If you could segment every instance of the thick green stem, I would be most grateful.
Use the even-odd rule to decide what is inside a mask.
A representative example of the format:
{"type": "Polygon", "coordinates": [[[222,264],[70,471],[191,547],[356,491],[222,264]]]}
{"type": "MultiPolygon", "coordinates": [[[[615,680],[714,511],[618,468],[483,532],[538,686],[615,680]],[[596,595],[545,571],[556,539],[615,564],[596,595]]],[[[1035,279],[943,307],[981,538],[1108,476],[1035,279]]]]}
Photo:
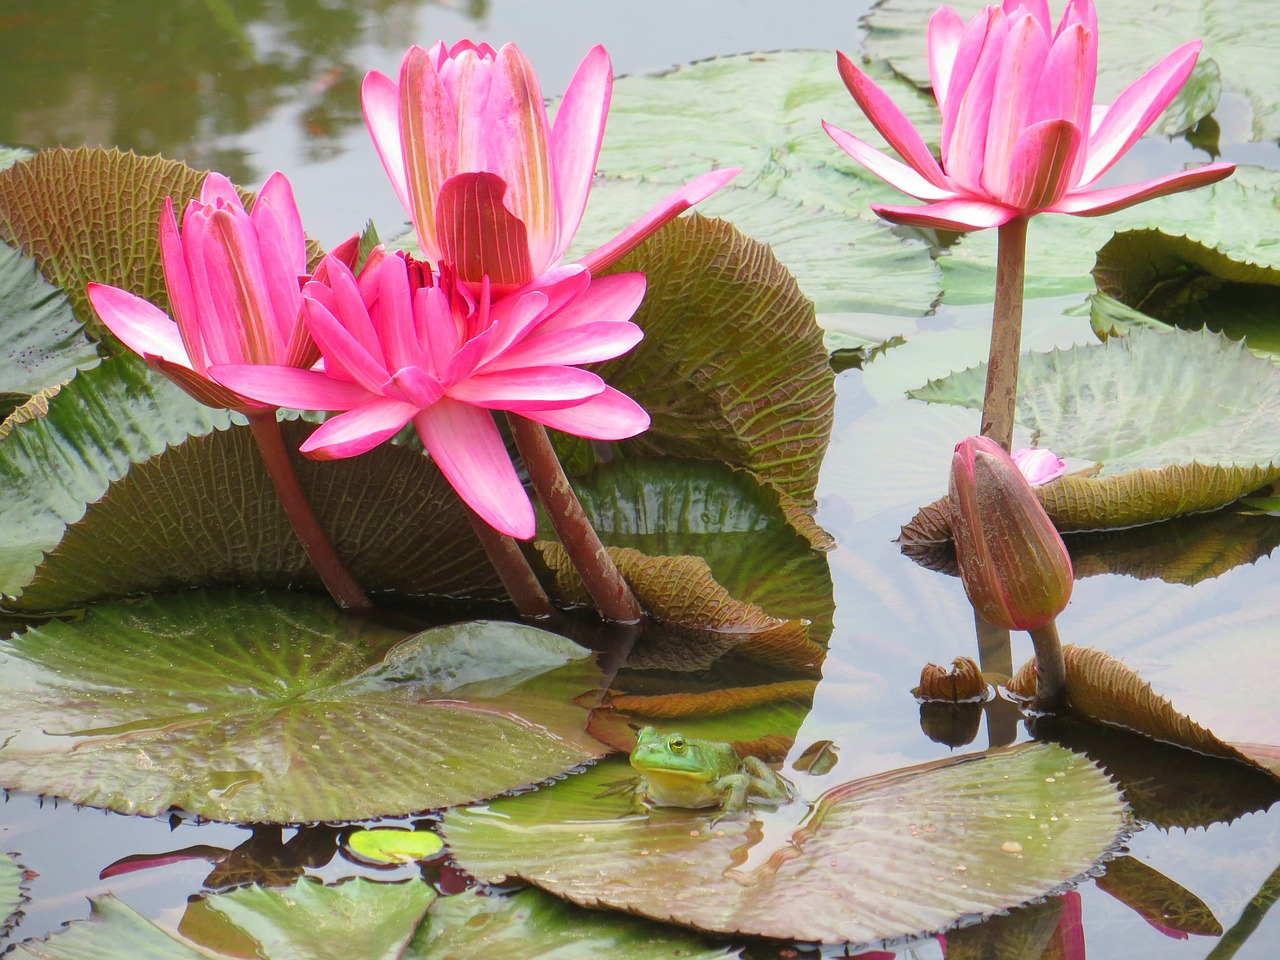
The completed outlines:
{"type": "Polygon", "coordinates": [[[524,617],[538,618],[550,616],[555,610],[516,541],[510,537],[500,533],[464,503],[464,509],[475,533],[519,614],[524,617]]]}
{"type": "Polygon", "coordinates": [[[305,552],[334,601],[342,608],[357,610],[371,608],[371,603],[339,558],[318,520],[301,486],[280,432],[275,410],[248,414],[249,424],[276,493],[305,552]]]}
{"type": "Polygon", "coordinates": [[[1036,671],[1037,681],[1034,708],[1044,712],[1060,712],[1067,704],[1067,682],[1064,658],[1055,620],[1044,626],[1030,631],[1036,657],[1036,671]]]}
{"type": "Polygon", "coordinates": [[[621,622],[633,622],[642,618],[643,610],[611,559],[590,523],[565,475],[543,425],[508,412],[508,418],[517,447],[539,497],[545,506],[558,536],[601,616],[606,619],[621,622]]]}
{"type": "Polygon", "coordinates": [[[1027,222],[1026,217],[1016,217],[999,228],[997,273],[992,330],[982,417],[981,433],[1009,450],[1011,446],[1015,411],[1024,298],[1027,222]]]}

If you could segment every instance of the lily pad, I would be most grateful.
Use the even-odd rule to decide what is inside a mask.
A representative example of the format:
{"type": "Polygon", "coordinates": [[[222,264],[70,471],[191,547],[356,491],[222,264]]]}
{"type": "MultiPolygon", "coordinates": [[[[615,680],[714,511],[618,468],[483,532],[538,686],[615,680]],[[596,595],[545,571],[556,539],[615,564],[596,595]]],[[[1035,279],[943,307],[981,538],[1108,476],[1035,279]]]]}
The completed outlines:
{"type": "Polygon", "coordinates": [[[404,960],[471,960],[478,957],[500,957],[504,960],[541,960],[550,956],[558,960],[595,960],[603,956],[625,957],[629,960],[668,960],[674,956],[691,960],[726,960],[740,955],[740,950],[707,946],[694,936],[635,917],[582,909],[532,888],[512,895],[484,895],[471,891],[437,900],[404,954],[404,960]]]}
{"type": "MultiPolygon", "coordinates": [[[[32,261],[10,246],[0,243],[0,383],[7,394],[29,395],[70,379],[78,369],[97,363],[98,355],[94,347],[85,337],[65,295],[42,277],[32,261]]],[[[0,416],[7,416],[10,411],[0,408],[0,416]]]]}
{"type": "MultiPolygon", "coordinates": [[[[1022,357],[1016,420],[1036,432],[1039,444],[1063,456],[1089,459],[1099,464],[1096,477],[1065,477],[1037,489],[1039,497],[1062,530],[1132,525],[1221,506],[1280,477],[1280,375],[1272,364],[1255,356],[1243,345],[1207,331],[1159,333],[1137,329],[1123,339],[1022,357]]],[[[910,393],[919,399],[980,409],[986,365],[949,376],[910,393]]]]}
{"type": "Polygon", "coordinates": [[[0,785],[129,813],[157,815],[175,807],[213,820],[290,822],[358,819],[410,813],[485,797],[553,777],[604,752],[584,731],[587,712],[569,701],[599,683],[587,651],[558,636],[520,624],[473,622],[429,630],[413,636],[342,615],[321,597],[239,591],[188,593],[94,606],[77,622],[50,621],[0,644],[0,690],[7,705],[0,727],[0,785]]]}
{"type": "Polygon", "coordinates": [[[7,933],[17,921],[20,907],[26,898],[23,889],[23,879],[24,871],[17,861],[7,854],[0,853],[0,935],[7,933]]]}
{"type": "Polygon", "coordinates": [[[652,429],[618,445],[626,454],[661,454],[720,461],[749,470],[806,506],[812,504],[820,463],[830,438],[834,406],[834,378],[812,308],[786,270],[764,245],[743,236],[727,223],[694,215],[676,219],[611,268],[610,272],[642,271],[648,278],[648,293],[633,319],[647,334],[638,349],[600,367],[609,384],[636,398],[652,416],[652,429]]]}
{"type": "Polygon", "coordinates": [[[88,504],[102,497],[111,482],[126,474],[132,464],[146,460],[191,435],[201,435],[230,424],[230,413],[206,407],[131,356],[120,356],[80,373],[58,392],[8,421],[9,434],[0,445],[0,528],[6,532],[0,551],[0,594],[15,595],[29,582],[41,557],[59,543],[66,525],[81,518],[88,504]]]}
{"type": "Polygon", "coordinates": [[[621,761],[607,763],[531,795],[447,813],[442,827],[460,866],[486,881],[514,875],[577,903],[609,906],[710,931],[859,944],[945,929],[960,919],[1004,910],[1072,883],[1108,855],[1126,823],[1118,792],[1101,771],[1078,755],[1050,745],[1029,744],[960,759],[890,772],[830,789],[807,810],[797,802],[772,813],[753,810],[752,817],[708,823],[709,811],[657,810],[648,815],[628,815],[629,798],[599,796],[604,786],[622,772],[621,761]]]}
{"type": "MultiPolygon", "coordinates": [[[[1253,87],[1264,110],[1273,111],[1270,92],[1273,86],[1266,52],[1280,42],[1280,31],[1262,30],[1263,37],[1235,29],[1251,0],[1174,0],[1162,7],[1160,17],[1151,17],[1150,11],[1105,3],[1099,4],[1099,58],[1095,102],[1110,104],[1126,86],[1168,53],[1189,40],[1204,38],[1204,51],[1193,76],[1153,129],[1169,137],[1188,129],[1216,108],[1219,94],[1218,66],[1211,58],[1224,58],[1230,65],[1229,90],[1253,87]]],[[[863,48],[870,56],[887,60],[893,69],[924,89],[930,88],[926,54],[926,26],[937,5],[933,0],[880,0],[863,20],[868,32],[863,48]]],[[[978,5],[956,8],[966,21],[978,11],[978,5]]],[[[1052,4],[1052,16],[1060,17],[1062,4],[1052,4]]],[[[1254,0],[1258,16],[1263,16],[1262,0],[1254,0]]],[[[1275,134],[1255,139],[1272,139],[1280,133],[1279,124],[1275,134]]]]}
{"type": "Polygon", "coordinates": [[[435,894],[423,881],[388,884],[355,879],[330,887],[306,879],[280,891],[255,886],[192,901],[179,927],[185,941],[152,923],[112,895],[92,899],[91,919],[70,924],[67,929],[44,940],[16,944],[15,955],[60,960],[205,960],[209,957],[226,958],[260,957],[264,960],[343,960],[355,956],[377,960],[394,960],[400,956],[435,894]]]}
{"type": "MultiPolygon", "coordinates": [[[[12,608],[24,610],[58,609],[90,601],[193,586],[261,585],[322,587],[285,514],[247,426],[234,426],[172,446],[143,464],[137,464],[68,528],[61,542],[49,552],[12,608]]],[[[320,463],[295,454],[292,461],[313,508],[357,582],[366,590],[459,597],[502,596],[500,586],[453,491],[435,464],[413,449],[384,444],[360,458],[320,463]]],[[[281,424],[287,449],[296,450],[313,426],[295,420],[281,424]]]]}
{"type": "Polygon", "coordinates": [[[370,828],[356,830],[347,837],[345,843],[348,850],[361,860],[368,863],[387,865],[409,863],[433,858],[443,851],[443,843],[438,835],[428,830],[408,830],[396,828],[370,828]]]}

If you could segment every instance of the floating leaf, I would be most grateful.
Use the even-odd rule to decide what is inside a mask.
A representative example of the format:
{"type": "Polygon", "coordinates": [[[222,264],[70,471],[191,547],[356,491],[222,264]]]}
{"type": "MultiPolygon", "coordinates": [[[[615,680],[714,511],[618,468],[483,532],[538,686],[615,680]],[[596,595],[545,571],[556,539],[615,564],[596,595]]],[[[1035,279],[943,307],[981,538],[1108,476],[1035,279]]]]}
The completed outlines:
{"type": "Polygon", "coordinates": [[[1222,935],[1223,928],[1207,904],[1193,893],[1140,860],[1130,856],[1118,856],[1106,864],[1105,873],[1095,881],[1098,887],[1128,906],[1149,922],[1161,929],[1196,935],[1218,937],[1222,935]]]}
{"type": "Polygon", "coordinates": [[[53,549],[62,537],[65,525],[81,518],[87,505],[100,498],[134,463],[143,462],[190,435],[201,435],[230,424],[228,411],[205,407],[132,356],[120,356],[81,373],[47,401],[47,414],[33,408],[7,422],[9,433],[0,444],[0,529],[5,530],[5,542],[0,548],[0,594],[17,595],[29,581],[44,552],[53,549]]]}
{"type": "Polygon", "coordinates": [[[751,708],[763,704],[789,700],[797,700],[810,704],[818,683],[810,680],[794,680],[748,687],[733,687],[698,693],[676,693],[649,695],[615,694],[608,697],[606,703],[614,709],[652,719],[660,718],[667,720],[696,716],[713,715],[751,708]]]}
{"type": "Polygon", "coordinates": [[[649,278],[646,297],[633,319],[647,334],[638,348],[602,367],[609,384],[636,398],[652,416],[652,429],[620,445],[627,452],[719,460],[751,471],[808,507],[812,502],[820,463],[829,441],[834,409],[834,379],[812,307],[766,246],[739,234],[730,224],[693,215],[674,220],[612,268],[610,272],[642,271],[649,278]]]}
{"type": "MultiPolygon", "coordinates": [[[[650,557],[630,548],[606,548],[643,607],[661,623],[728,639],[726,650],[730,645],[753,658],[787,669],[809,672],[819,667],[826,653],[823,647],[809,638],[808,624],[804,621],[774,618],[756,606],[738,601],[714,580],[705,561],[698,557],[650,557]]],[[[558,596],[572,603],[587,605],[590,597],[560,544],[539,541],[537,545],[545,561],[555,574],[558,596]]]]}
{"type": "Polygon", "coordinates": [[[71,378],[78,369],[97,362],[98,354],[84,336],[65,295],[45,281],[31,260],[12,247],[0,243],[0,383],[6,393],[30,395],[71,378]]]}
{"type": "Polygon", "coordinates": [[[432,859],[443,851],[443,842],[438,835],[428,830],[410,830],[395,828],[357,829],[346,838],[346,847],[362,861],[375,864],[400,864],[432,859]]]}
{"type": "Polygon", "coordinates": [[[628,960],[668,960],[674,956],[688,960],[726,960],[740,955],[737,949],[708,947],[694,936],[638,918],[612,913],[585,910],[531,888],[512,895],[482,895],[473,890],[437,900],[404,954],[404,960],[471,960],[480,956],[508,960],[596,960],[605,956],[624,957],[628,960]]]}
{"type": "MultiPolygon", "coordinates": [[[[1256,759],[1247,745],[1234,745],[1224,741],[1180,711],[1167,699],[1159,694],[1133,669],[1103,650],[1067,644],[1062,647],[1067,666],[1067,695],[1072,708],[1081,715],[1095,721],[1137,732],[1157,740],[1182,746],[1207,755],[1242,761],[1280,774],[1280,765],[1271,768],[1264,760],[1256,759]]],[[[1032,697],[1035,691],[1034,661],[1030,661],[1008,683],[1009,690],[1023,697],[1032,697]]],[[[1270,691],[1261,690],[1261,699],[1270,704],[1270,691]]]]}
{"type": "Polygon", "coordinates": [[[1103,773],[1079,756],[1050,745],[1032,744],[894,772],[836,787],[820,797],[806,815],[795,803],[772,813],[753,810],[753,819],[722,820],[710,827],[708,811],[666,810],[628,817],[629,797],[599,797],[604,785],[621,774],[621,761],[605,763],[534,794],[447,813],[442,827],[461,867],[483,880],[514,875],[577,903],[610,906],[707,930],[829,942],[865,943],[943,929],[958,920],[1009,908],[1072,882],[1106,856],[1126,823],[1118,795],[1103,773]]]}
{"type": "Polygon", "coordinates": [[[666,458],[618,461],[599,465],[591,472],[571,480],[585,510],[602,539],[611,546],[635,548],[651,556],[695,555],[705,559],[713,577],[737,599],[763,607],[777,617],[809,619],[811,636],[829,637],[834,609],[831,581],[825,550],[832,541],[792,499],[743,471],[707,461],[683,461],[666,458]]]}
{"type": "MultiPolygon", "coordinates": [[[[1205,50],[1192,78],[1153,129],[1169,137],[1188,129],[1216,108],[1219,94],[1218,66],[1208,58],[1226,56],[1232,71],[1228,86],[1238,89],[1251,83],[1270,111],[1271,74],[1264,69],[1266,50],[1280,42],[1280,30],[1265,41],[1233,29],[1244,13],[1238,0],[1175,0],[1163,7],[1158,22],[1145,11],[1140,12],[1123,6],[1100,4],[1098,15],[1100,36],[1096,102],[1109,104],[1141,73],[1188,39],[1204,38],[1205,50]],[[1216,2],[1221,4],[1225,24],[1212,12],[1216,2]],[[1237,71],[1238,57],[1246,59],[1237,71]]],[[[926,58],[925,27],[936,8],[935,0],[879,0],[864,19],[868,32],[864,48],[870,56],[887,60],[894,70],[926,90],[930,85],[926,58]]],[[[1257,139],[1271,139],[1280,135],[1280,124],[1274,135],[1257,139]]],[[[966,20],[974,12],[961,9],[966,20]]],[[[1061,9],[1051,11],[1057,17],[1061,9]]]]}
{"type": "Polygon", "coordinates": [[[305,879],[281,891],[254,886],[191,901],[180,925],[183,940],[153,924],[111,894],[93,899],[90,920],[73,923],[48,939],[15,945],[16,955],[61,960],[206,960],[209,956],[277,960],[345,960],[357,956],[364,960],[394,960],[400,956],[435,895],[430,886],[421,881],[391,884],[355,879],[330,887],[305,879]]]}
{"type": "MultiPolygon", "coordinates": [[[[235,426],[176,445],[131,470],[67,530],[61,542],[49,553],[13,608],[25,610],[55,609],[89,601],[192,586],[261,585],[322,587],[284,513],[248,426],[235,426]]],[[[453,490],[434,464],[417,451],[387,444],[357,458],[321,463],[296,454],[292,458],[313,509],[355,578],[366,590],[467,597],[500,595],[500,587],[453,490]]],[[[281,423],[287,449],[295,451],[314,427],[301,421],[281,423]]]]}
{"type": "Polygon", "coordinates": [[[0,937],[8,932],[17,922],[20,908],[26,898],[23,887],[24,872],[21,866],[9,855],[0,852],[0,937]]]}
{"type": "Polygon", "coordinates": [[[586,651],[561,637],[521,624],[475,622],[435,628],[400,641],[401,633],[340,615],[325,598],[243,592],[195,592],[94,606],[77,622],[50,621],[0,644],[0,692],[7,706],[0,726],[0,785],[131,813],[156,815],[175,807],[215,820],[295,822],[401,815],[492,795],[557,775],[604,752],[582,732],[587,713],[569,701],[599,682],[586,651]]]}

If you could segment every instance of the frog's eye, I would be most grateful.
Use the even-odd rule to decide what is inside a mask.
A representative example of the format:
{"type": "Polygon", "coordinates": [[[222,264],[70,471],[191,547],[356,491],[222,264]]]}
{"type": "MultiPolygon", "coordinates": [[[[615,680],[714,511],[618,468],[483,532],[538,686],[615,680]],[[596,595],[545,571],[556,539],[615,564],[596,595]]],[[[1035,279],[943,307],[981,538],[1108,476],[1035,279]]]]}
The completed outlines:
{"type": "Polygon", "coordinates": [[[669,739],[669,748],[674,751],[679,752],[684,750],[686,746],[686,742],[684,738],[677,735],[669,739]]]}

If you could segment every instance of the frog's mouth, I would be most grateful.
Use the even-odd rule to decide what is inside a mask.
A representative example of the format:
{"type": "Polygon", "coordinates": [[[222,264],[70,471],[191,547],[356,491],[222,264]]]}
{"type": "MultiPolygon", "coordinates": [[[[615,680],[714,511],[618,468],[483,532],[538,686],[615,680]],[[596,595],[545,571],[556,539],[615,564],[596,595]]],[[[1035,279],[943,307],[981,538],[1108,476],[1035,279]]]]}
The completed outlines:
{"type": "Polygon", "coordinates": [[[712,774],[706,771],[686,771],[666,769],[643,771],[644,776],[652,779],[669,780],[677,780],[690,782],[708,783],[717,778],[712,774]]]}

